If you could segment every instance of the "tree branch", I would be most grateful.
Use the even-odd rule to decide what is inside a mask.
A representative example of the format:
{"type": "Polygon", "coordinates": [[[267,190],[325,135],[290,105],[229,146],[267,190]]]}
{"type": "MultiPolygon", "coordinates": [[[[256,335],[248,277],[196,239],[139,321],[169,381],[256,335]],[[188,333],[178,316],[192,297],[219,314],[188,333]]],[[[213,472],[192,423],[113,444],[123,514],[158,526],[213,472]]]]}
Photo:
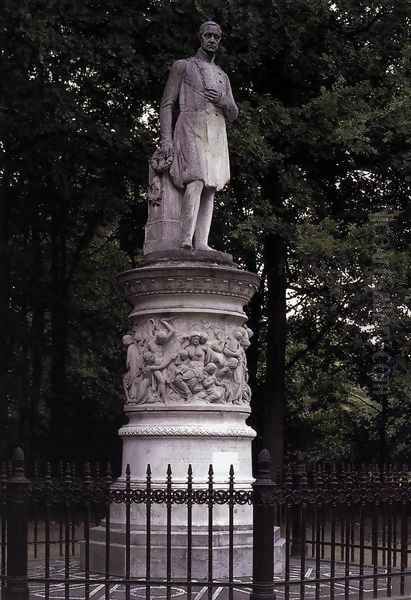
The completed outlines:
{"type": "Polygon", "coordinates": [[[335,322],[334,321],[328,323],[318,335],[303,349],[297,352],[294,356],[285,366],[287,371],[293,367],[303,356],[315,348],[324,337],[334,326],[335,322]]]}

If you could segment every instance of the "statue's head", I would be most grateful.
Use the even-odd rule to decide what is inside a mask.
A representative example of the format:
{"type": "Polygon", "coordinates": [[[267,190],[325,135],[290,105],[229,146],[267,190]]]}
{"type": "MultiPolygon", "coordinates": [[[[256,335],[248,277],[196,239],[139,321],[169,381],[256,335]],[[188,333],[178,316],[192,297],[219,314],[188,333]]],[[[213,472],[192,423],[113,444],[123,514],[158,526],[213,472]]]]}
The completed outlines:
{"type": "Polygon", "coordinates": [[[143,358],[146,365],[153,365],[155,362],[155,356],[151,351],[147,351],[143,353],[143,358]]]}
{"type": "Polygon", "coordinates": [[[218,49],[222,36],[222,31],[220,26],[216,22],[212,21],[205,21],[201,26],[199,32],[199,36],[202,49],[206,52],[210,54],[214,54],[218,49]]]}
{"type": "Polygon", "coordinates": [[[238,359],[234,357],[230,357],[227,361],[227,363],[226,363],[230,370],[235,370],[237,367],[239,363],[238,359]]]}
{"type": "Polygon", "coordinates": [[[197,346],[201,344],[205,344],[207,341],[207,336],[197,331],[193,331],[190,335],[189,340],[191,344],[197,346]]]}
{"type": "Polygon", "coordinates": [[[196,346],[200,344],[200,334],[199,334],[195,332],[191,335],[190,340],[191,344],[196,346]]]}

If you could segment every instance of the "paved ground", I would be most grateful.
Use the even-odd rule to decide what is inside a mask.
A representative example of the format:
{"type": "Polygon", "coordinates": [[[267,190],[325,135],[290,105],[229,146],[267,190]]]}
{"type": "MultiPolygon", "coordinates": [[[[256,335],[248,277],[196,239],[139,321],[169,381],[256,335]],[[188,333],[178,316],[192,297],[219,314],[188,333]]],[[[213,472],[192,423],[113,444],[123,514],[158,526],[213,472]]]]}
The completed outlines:
{"type": "MultiPolygon", "coordinates": [[[[300,580],[300,570],[299,563],[292,562],[290,572],[290,582],[289,595],[290,599],[296,600],[300,598],[300,586],[291,582],[300,580]]],[[[307,560],[306,571],[305,598],[310,599],[315,598],[316,586],[312,581],[315,577],[315,564],[307,560]]],[[[65,583],[50,584],[49,596],[50,600],[65,600],[65,583]]],[[[90,597],[94,600],[104,600],[106,589],[104,584],[98,583],[90,583],[90,597]]],[[[85,599],[84,584],[70,584],[69,593],[70,600],[81,600],[85,599]]],[[[114,583],[108,590],[110,600],[125,600],[125,587],[114,583]]],[[[30,584],[30,600],[38,600],[45,598],[45,590],[44,583],[40,584],[30,584]]],[[[30,561],[30,577],[44,577],[44,561],[30,561]]],[[[132,600],[145,599],[146,590],[144,585],[132,584],[130,588],[130,596],[132,600]]],[[[192,590],[192,600],[207,600],[208,594],[208,588],[199,583],[192,590]]],[[[60,560],[53,560],[50,576],[57,578],[64,577],[64,562],[60,560]]],[[[228,596],[228,589],[217,585],[212,589],[212,600],[225,600],[228,596]]],[[[234,593],[235,600],[247,600],[252,588],[234,586],[234,593]]],[[[171,595],[172,599],[186,600],[186,589],[182,586],[172,586],[171,595]]],[[[166,598],[166,587],[151,586],[151,598],[154,600],[166,598]]],[[[359,594],[359,581],[354,579],[349,582],[349,594],[350,600],[358,598],[359,594]]],[[[371,599],[373,588],[372,578],[364,581],[364,599],[371,599]]],[[[75,577],[81,577],[85,574],[80,570],[79,564],[71,559],[70,576],[75,577]]],[[[335,598],[345,597],[345,581],[335,582],[335,598]]],[[[382,597],[386,596],[387,581],[384,575],[378,582],[378,595],[382,597]]],[[[276,595],[279,600],[284,598],[284,583],[278,578],[276,582],[276,595]]],[[[330,597],[330,584],[321,584],[320,589],[320,597],[324,600],[330,597]]],[[[326,578],[330,576],[330,565],[327,560],[321,563],[321,577],[326,578]]],[[[393,596],[399,593],[399,577],[393,577],[393,596]]],[[[336,564],[336,577],[345,576],[344,565],[336,564]]],[[[407,598],[411,593],[411,575],[407,579],[407,598]]],[[[353,567],[350,574],[356,576],[359,572],[357,567],[353,567]]],[[[102,576],[92,575],[91,579],[97,579],[102,576]]],[[[365,569],[365,574],[372,574],[371,570],[365,569]]],[[[247,584],[247,579],[240,582],[247,584]]],[[[380,571],[383,576],[385,571],[380,571]]]]}

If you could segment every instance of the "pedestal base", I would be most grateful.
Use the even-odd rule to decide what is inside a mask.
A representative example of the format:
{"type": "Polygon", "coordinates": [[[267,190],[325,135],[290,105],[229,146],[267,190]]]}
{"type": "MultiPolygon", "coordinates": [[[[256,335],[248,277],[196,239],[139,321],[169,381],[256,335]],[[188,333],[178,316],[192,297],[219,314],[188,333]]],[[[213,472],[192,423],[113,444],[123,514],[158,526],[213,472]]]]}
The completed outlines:
{"type": "Polygon", "coordinates": [[[152,251],[144,256],[144,266],[152,264],[170,263],[172,261],[194,263],[192,262],[212,263],[234,267],[232,255],[212,249],[208,250],[187,249],[179,248],[172,248],[165,251],[152,251]]]}
{"type": "MultiPolygon", "coordinates": [[[[233,560],[234,578],[252,577],[253,532],[250,527],[235,528],[233,560]]],[[[200,580],[208,579],[208,527],[194,527],[192,533],[191,564],[192,579],[200,580]]],[[[220,527],[212,533],[213,579],[227,579],[229,572],[229,534],[228,527],[220,527]]],[[[187,575],[188,548],[187,541],[187,529],[183,527],[171,529],[171,578],[185,579],[187,575]]],[[[109,571],[111,576],[124,576],[126,571],[125,525],[113,524],[110,530],[110,560],[109,571]]],[[[151,578],[166,578],[167,558],[167,534],[165,529],[152,528],[150,545],[151,551],[151,578]]],[[[146,533],[140,529],[132,529],[130,536],[130,576],[146,578],[146,533]]],[[[90,572],[104,573],[106,568],[106,533],[104,525],[93,529],[90,534],[90,572]]],[[[281,538],[279,528],[275,527],[273,532],[274,540],[274,573],[278,576],[282,574],[284,567],[285,540],[281,538]]],[[[84,543],[81,548],[81,565],[84,569],[84,543]]]]}
{"type": "MultiPolygon", "coordinates": [[[[146,488],[147,465],[152,489],[165,487],[165,480],[176,489],[185,489],[189,479],[193,489],[228,489],[231,471],[234,490],[251,490],[252,482],[251,442],[256,433],[245,423],[250,411],[251,390],[249,385],[246,353],[252,333],[247,326],[243,308],[260,285],[258,275],[240,270],[233,264],[231,256],[215,251],[166,250],[155,243],[155,249],[147,241],[158,239],[155,219],[146,241],[144,266],[121,274],[118,279],[132,308],[130,329],[123,339],[127,354],[127,370],[123,379],[126,400],[124,411],[129,420],[118,432],[123,440],[123,474],[113,487],[125,488],[125,473],[129,473],[131,488],[146,488]]],[[[172,504],[172,519],[168,521],[164,501],[151,504],[151,577],[166,578],[167,548],[167,523],[171,522],[171,577],[185,579],[187,575],[187,506],[177,501],[172,504]]],[[[234,506],[234,577],[252,576],[253,532],[252,506],[240,503],[234,506]]],[[[227,578],[229,573],[229,504],[213,499],[212,553],[214,579],[227,578]]],[[[208,528],[209,516],[207,501],[192,506],[192,578],[205,580],[208,576],[209,547],[208,528]]],[[[130,508],[131,576],[146,577],[146,506],[133,502],[130,508]]],[[[113,503],[110,509],[110,562],[108,569],[111,575],[124,575],[126,554],[125,533],[125,505],[113,503]]],[[[98,572],[106,572],[106,537],[103,525],[91,531],[90,570],[98,572]]],[[[282,569],[283,544],[277,527],[273,533],[276,545],[275,569],[278,574],[282,569]]]]}

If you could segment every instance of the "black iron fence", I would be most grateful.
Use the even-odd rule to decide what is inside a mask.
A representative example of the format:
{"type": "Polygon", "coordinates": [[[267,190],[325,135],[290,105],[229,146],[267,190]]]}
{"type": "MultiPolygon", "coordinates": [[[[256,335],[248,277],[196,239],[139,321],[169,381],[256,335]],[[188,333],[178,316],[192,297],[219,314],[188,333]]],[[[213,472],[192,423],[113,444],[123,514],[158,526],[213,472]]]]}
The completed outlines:
{"type": "Polygon", "coordinates": [[[145,484],[135,487],[128,470],[124,479],[113,482],[110,470],[92,468],[89,464],[78,470],[69,464],[55,468],[50,465],[35,468],[26,475],[23,456],[20,450],[15,456],[13,465],[3,465],[0,474],[0,554],[1,600],[56,599],[103,597],[107,600],[184,596],[191,600],[227,598],[231,600],[251,594],[254,600],[278,598],[322,599],[391,597],[411,598],[411,572],[409,568],[411,549],[411,474],[407,467],[366,465],[361,467],[328,465],[309,468],[302,464],[289,466],[273,480],[269,455],[265,450],[259,456],[257,477],[252,489],[237,489],[233,467],[228,474],[226,485],[216,484],[211,465],[206,482],[199,484],[189,467],[185,484],[174,483],[172,469],[168,467],[163,485],[153,481],[148,466],[145,484]],[[253,536],[239,529],[237,521],[242,510],[250,510],[253,536]],[[244,575],[244,564],[249,562],[249,573],[244,575]],[[243,569],[238,577],[239,562],[243,569]]]}

